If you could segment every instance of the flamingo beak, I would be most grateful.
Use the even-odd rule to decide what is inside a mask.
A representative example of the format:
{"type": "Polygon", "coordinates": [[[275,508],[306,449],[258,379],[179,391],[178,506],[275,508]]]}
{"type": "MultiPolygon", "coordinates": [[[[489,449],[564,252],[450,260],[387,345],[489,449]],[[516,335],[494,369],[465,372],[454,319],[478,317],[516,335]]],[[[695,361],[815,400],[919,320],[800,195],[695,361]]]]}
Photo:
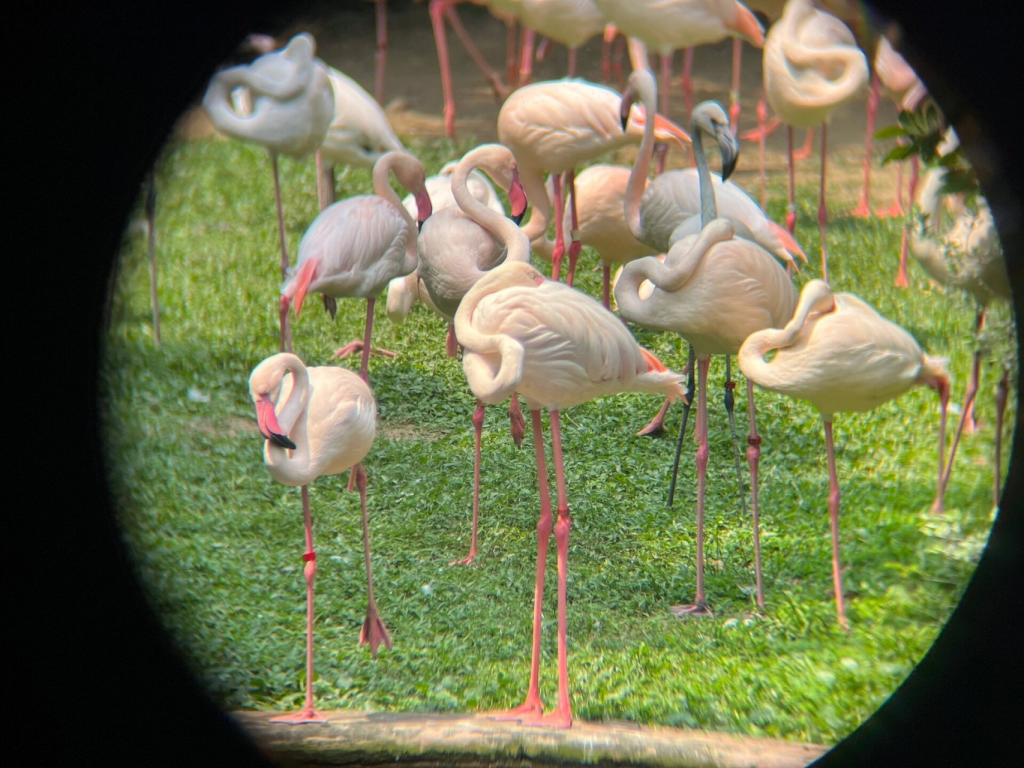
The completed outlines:
{"type": "Polygon", "coordinates": [[[629,120],[630,110],[634,100],[633,92],[631,87],[627,87],[623,95],[620,107],[620,117],[622,129],[625,132],[629,120]]]}
{"type": "Polygon", "coordinates": [[[511,219],[519,226],[525,214],[527,203],[527,199],[525,191],[519,179],[518,169],[514,168],[512,172],[512,181],[508,193],[511,210],[511,219]]]}
{"type": "Polygon", "coordinates": [[[736,4],[736,15],[730,28],[741,37],[757,48],[764,48],[764,31],[756,15],[740,2],[736,4]]]}
{"type": "Polygon", "coordinates": [[[425,221],[432,213],[432,203],[425,187],[420,192],[416,194],[417,216],[418,231],[422,229],[422,226],[425,221]]]}
{"type": "Polygon", "coordinates": [[[277,420],[274,404],[267,395],[260,395],[255,402],[257,417],[258,428],[262,436],[273,444],[280,447],[293,450],[297,447],[284,433],[277,420]]]}
{"type": "Polygon", "coordinates": [[[715,123],[715,131],[716,139],[722,154],[722,180],[726,181],[735,169],[737,162],[739,153],[739,149],[737,140],[727,124],[721,125],[715,123]]]}

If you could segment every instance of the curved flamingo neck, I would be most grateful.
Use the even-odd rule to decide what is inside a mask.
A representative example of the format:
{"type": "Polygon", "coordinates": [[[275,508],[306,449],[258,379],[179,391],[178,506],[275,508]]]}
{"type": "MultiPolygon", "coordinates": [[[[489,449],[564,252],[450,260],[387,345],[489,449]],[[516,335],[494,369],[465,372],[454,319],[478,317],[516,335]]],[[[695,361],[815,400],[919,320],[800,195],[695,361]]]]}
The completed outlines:
{"type": "Polygon", "coordinates": [[[547,238],[548,229],[552,216],[552,202],[548,194],[541,170],[530,167],[520,166],[520,181],[531,207],[530,219],[523,225],[522,232],[527,236],[528,241],[550,258],[555,244],[547,238]]]}
{"type": "Polygon", "coordinates": [[[297,358],[286,363],[282,371],[282,378],[287,371],[291,372],[293,381],[291,391],[277,415],[279,425],[297,447],[293,450],[285,449],[268,441],[266,445],[266,463],[274,467],[282,477],[301,484],[303,475],[308,469],[310,461],[310,450],[307,419],[309,393],[309,376],[306,368],[297,358]]]}
{"type": "Polygon", "coordinates": [[[718,216],[713,184],[706,155],[703,146],[702,135],[703,131],[698,123],[698,108],[691,120],[691,131],[692,147],[698,172],[699,188],[701,207],[701,228],[705,227],[718,216]]]}
{"type": "MultiPolygon", "coordinates": [[[[415,249],[417,226],[415,221],[403,205],[397,194],[391,186],[389,176],[400,156],[397,152],[391,152],[381,157],[374,165],[372,173],[373,185],[375,194],[389,202],[401,215],[411,230],[413,247],[415,249]]],[[[405,190],[410,193],[414,190],[405,190]]]]}
{"type": "Polygon", "coordinates": [[[646,117],[643,136],[626,188],[624,204],[625,224],[634,237],[643,242],[641,224],[640,203],[647,184],[649,171],[653,156],[655,137],[655,121],[653,117],[655,113],[657,93],[653,78],[647,75],[638,79],[637,88],[646,117]]]}
{"type": "Polygon", "coordinates": [[[530,238],[514,221],[483,204],[472,195],[468,188],[468,177],[472,171],[478,169],[484,172],[498,185],[507,187],[510,175],[508,171],[513,161],[511,152],[497,145],[486,145],[470,152],[461,160],[454,170],[451,183],[453,195],[461,210],[473,220],[501,241],[508,250],[506,261],[518,261],[528,263],[530,259],[530,238]]]}

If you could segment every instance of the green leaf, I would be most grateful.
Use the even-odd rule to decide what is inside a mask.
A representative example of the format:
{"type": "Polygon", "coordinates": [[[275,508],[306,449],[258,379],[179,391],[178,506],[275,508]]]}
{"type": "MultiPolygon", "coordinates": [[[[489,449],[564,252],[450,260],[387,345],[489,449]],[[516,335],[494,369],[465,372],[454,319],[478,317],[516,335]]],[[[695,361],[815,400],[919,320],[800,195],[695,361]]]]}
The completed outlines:
{"type": "Polygon", "coordinates": [[[898,145],[891,150],[882,161],[882,164],[885,165],[891,162],[900,161],[904,160],[915,154],[915,147],[912,143],[905,145],[898,145]]]}
{"type": "Polygon", "coordinates": [[[878,130],[874,135],[874,139],[882,139],[897,138],[906,136],[907,134],[904,128],[899,125],[891,125],[878,130]]]}

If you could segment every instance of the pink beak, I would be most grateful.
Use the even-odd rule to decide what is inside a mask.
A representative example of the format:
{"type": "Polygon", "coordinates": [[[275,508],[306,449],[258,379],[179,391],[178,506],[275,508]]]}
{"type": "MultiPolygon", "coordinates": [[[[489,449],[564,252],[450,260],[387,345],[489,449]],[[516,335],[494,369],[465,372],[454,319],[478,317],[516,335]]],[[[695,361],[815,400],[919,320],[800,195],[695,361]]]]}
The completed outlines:
{"type": "Polygon", "coordinates": [[[519,179],[518,169],[513,169],[512,182],[508,194],[512,213],[511,218],[517,225],[520,224],[525,213],[527,205],[527,199],[525,191],[519,179]]]}
{"type": "Polygon", "coordinates": [[[274,404],[268,396],[260,396],[255,403],[257,414],[258,429],[263,437],[278,446],[294,450],[297,446],[286,436],[277,419],[274,404]]]}

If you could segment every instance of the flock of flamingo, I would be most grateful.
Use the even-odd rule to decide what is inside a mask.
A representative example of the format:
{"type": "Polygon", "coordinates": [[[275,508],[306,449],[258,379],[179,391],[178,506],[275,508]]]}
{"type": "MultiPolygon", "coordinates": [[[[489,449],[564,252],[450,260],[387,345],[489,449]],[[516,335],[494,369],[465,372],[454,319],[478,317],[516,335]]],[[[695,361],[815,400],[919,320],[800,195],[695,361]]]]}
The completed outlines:
{"type": "MultiPolygon", "coordinates": [[[[935,512],[941,511],[955,451],[978,386],[978,359],[950,456],[945,456],[945,410],[951,387],[944,360],[926,354],[911,335],[854,295],[834,292],[826,280],[825,133],[830,112],[868,87],[868,60],[845,24],[805,0],[749,4],[776,20],[766,35],[752,11],[736,0],[494,0],[486,4],[509,26],[507,85],[493,69],[487,75],[505,100],[498,117],[498,143],[479,146],[432,178],[396,137],[377,101],[349,78],[316,58],[313,36],[301,33],[279,50],[266,41],[254,62],[217,72],[202,103],[222,134],[266,145],[271,157],[281,237],[280,346],[248,378],[268,470],[275,481],[302,488],[307,594],[307,689],[304,709],[275,719],[291,723],[323,722],[313,703],[313,595],[317,568],[307,487],[317,477],[350,471],[361,500],[369,605],[360,640],[376,652],[392,640],[374,602],[363,461],[375,437],[376,406],[367,372],[371,341],[374,302],[387,287],[387,317],[401,323],[418,300],[448,321],[447,355],[461,357],[467,382],[476,399],[472,544],[463,565],[477,557],[481,435],[486,405],[509,403],[511,433],[518,444],[526,435],[519,397],[530,412],[540,498],[531,672],[524,703],[495,717],[565,729],[572,724],[566,637],[566,577],[571,521],[560,427],[560,412],[590,399],[632,391],[662,395],[667,402],[645,431],[659,430],[669,402],[680,399],[685,407],[680,449],[692,400],[697,401],[697,569],[694,601],[672,609],[678,616],[710,616],[703,580],[703,529],[708,449],[707,386],[711,356],[726,356],[727,399],[733,431],[731,355],[748,381],[748,446],[758,608],[763,608],[757,480],[760,456],[753,388],[758,387],[808,401],[822,413],[828,456],[834,587],[839,625],[846,629],[838,535],[839,495],[832,427],[837,412],[867,411],[920,385],[937,389],[942,403],[935,512]],[[736,87],[729,112],[713,101],[689,109],[689,133],[657,113],[659,86],[646,61],[648,47],[661,55],[664,86],[673,49],[687,46],[687,77],[694,46],[728,37],[748,42],[764,49],[764,100],[790,132],[790,207],[784,227],[768,219],[761,205],[729,178],[738,154],[736,87]],[[307,367],[291,350],[290,319],[310,292],[319,293],[333,318],[337,298],[367,300],[365,334],[335,354],[363,353],[359,375],[339,367],[307,367]],[[794,234],[792,127],[822,127],[820,225],[823,277],[797,288],[791,277],[804,256],[794,234]],[[603,32],[606,54],[624,34],[633,66],[623,93],[579,79],[569,79],[528,84],[536,33],[571,48],[603,32]],[[293,265],[286,250],[276,156],[305,157],[317,152],[320,212],[304,234],[293,265]],[[557,566],[558,700],[553,710],[543,705],[539,690],[541,619],[547,548],[553,531],[557,566]],[[677,333],[690,344],[689,370],[674,373],[638,344],[625,323],[677,333]],[[333,202],[335,164],[373,164],[373,192],[333,202]],[[582,245],[593,246],[601,259],[604,286],[600,302],[571,286],[582,245]],[[696,167],[648,176],[669,146],[692,152],[696,167]],[[628,143],[640,145],[633,168],[587,164],[628,143]],[[556,505],[552,511],[540,409],[549,411],[556,505]],[[718,146],[722,173],[711,172],[704,139],[718,146]],[[516,22],[525,28],[521,63],[516,67],[516,22]],[[390,186],[391,172],[410,195],[403,203],[390,186]],[[509,215],[491,183],[508,193],[509,215]],[[551,262],[549,277],[536,264],[551,262]]],[[[999,244],[987,205],[977,214],[938,194],[942,171],[933,171],[916,197],[924,216],[908,231],[907,246],[937,281],[962,287],[978,298],[980,329],[988,301],[1010,296],[999,244]],[[955,216],[951,228],[941,222],[946,208],[955,216]]],[[[878,79],[904,104],[917,103],[925,90],[887,40],[880,37],[869,109],[877,107],[878,79]]],[[[444,34],[446,22],[471,46],[454,10],[457,0],[431,0],[430,14],[442,67],[446,127],[453,132],[455,112],[444,34]]],[[[761,141],[773,127],[762,102],[752,138],[761,141]]],[[[383,74],[385,46],[377,55],[378,95],[383,74]]]]}

